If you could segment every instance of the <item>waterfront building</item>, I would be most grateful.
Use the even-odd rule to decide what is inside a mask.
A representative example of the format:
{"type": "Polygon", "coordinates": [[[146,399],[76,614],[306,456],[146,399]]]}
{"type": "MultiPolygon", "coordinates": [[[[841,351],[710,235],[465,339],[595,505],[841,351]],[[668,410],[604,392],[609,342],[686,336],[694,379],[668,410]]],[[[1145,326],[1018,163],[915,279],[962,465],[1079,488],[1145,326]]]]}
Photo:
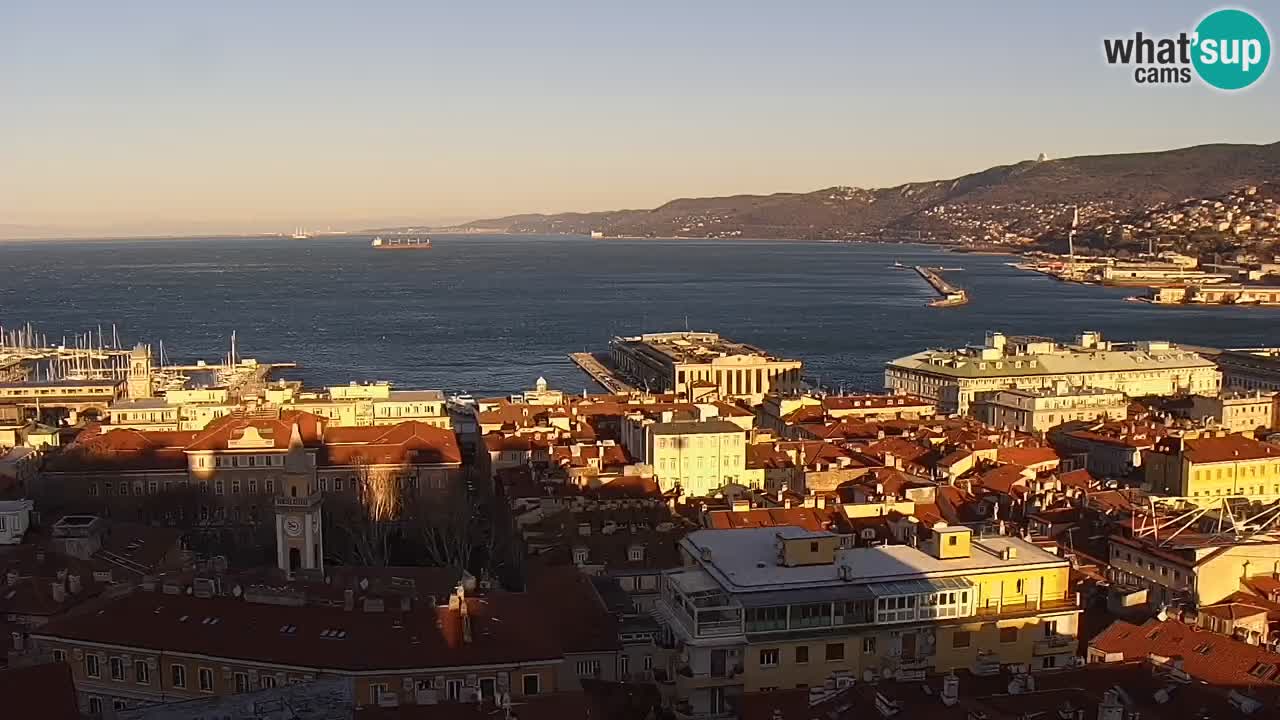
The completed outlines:
{"type": "Polygon", "coordinates": [[[964,414],[981,394],[1008,388],[1025,389],[1052,388],[1063,382],[1070,386],[1114,389],[1132,397],[1186,393],[1217,394],[1221,385],[1221,373],[1213,362],[1194,352],[1164,341],[1121,343],[1104,341],[1098,332],[1081,333],[1074,344],[1062,344],[1048,338],[989,333],[983,346],[946,350],[927,350],[886,363],[885,386],[891,392],[917,395],[936,402],[941,412],[964,414]]]}
{"type": "Polygon", "coordinates": [[[1167,436],[1144,454],[1145,482],[1152,491],[1193,498],[1249,497],[1268,496],[1280,499],[1280,446],[1259,441],[1243,435],[1209,432],[1199,435],[1167,436]]]}
{"type": "Polygon", "coordinates": [[[802,361],[777,358],[754,346],[729,340],[715,333],[671,332],[612,338],[610,344],[612,367],[641,387],[653,392],[674,392],[680,399],[695,402],[711,397],[744,401],[758,405],[768,393],[794,394],[802,388],[802,361]]]}
{"type": "Polygon", "coordinates": [[[1129,401],[1124,393],[1114,389],[1070,386],[1063,381],[1052,386],[1024,389],[1010,388],[979,394],[972,404],[970,412],[977,419],[985,424],[1027,433],[1042,433],[1065,422],[1122,419],[1126,417],[1129,401]]]}
{"type": "Polygon", "coordinates": [[[1034,671],[1064,666],[1075,651],[1079,601],[1069,584],[1070,563],[1022,539],[1002,536],[978,538],[967,528],[937,524],[925,532],[917,547],[907,545],[843,548],[840,535],[790,526],[692,532],[680,543],[687,567],[665,574],[656,609],[663,625],[662,641],[681,650],[673,675],[677,711],[688,717],[718,717],[732,713],[745,693],[877,679],[965,669],[980,673],[998,672],[1002,665],[1020,664],[1034,671]]]}
{"type": "Polygon", "coordinates": [[[1225,350],[1208,355],[1218,364],[1223,373],[1223,387],[1232,390],[1243,390],[1280,391],[1280,348],[1256,348],[1225,350]]]}
{"type": "Polygon", "coordinates": [[[746,433],[738,424],[722,419],[657,421],[643,414],[633,414],[624,418],[622,442],[630,455],[653,468],[653,474],[664,491],[679,485],[687,496],[695,497],[709,495],[729,483],[748,483],[746,461],[746,433]]]}
{"type": "Polygon", "coordinates": [[[125,394],[125,383],[118,380],[55,380],[51,381],[20,381],[0,383],[0,404],[13,405],[28,411],[59,409],[68,411],[72,420],[82,413],[106,417],[108,407],[125,394]]]}

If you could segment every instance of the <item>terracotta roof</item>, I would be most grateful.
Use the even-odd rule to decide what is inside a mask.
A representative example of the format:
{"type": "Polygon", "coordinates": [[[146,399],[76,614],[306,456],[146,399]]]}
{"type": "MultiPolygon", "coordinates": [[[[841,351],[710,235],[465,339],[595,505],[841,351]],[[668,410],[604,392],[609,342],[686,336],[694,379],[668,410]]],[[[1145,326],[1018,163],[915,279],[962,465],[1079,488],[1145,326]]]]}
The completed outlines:
{"type": "Polygon", "coordinates": [[[0,697],[3,703],[3,712],[6,717],[46,720],[80,720],[78,701],[70,666],[62,661],[0,670],[0,697]]]}
{"type": "Polygon", "coordinates": [[[1185,457],[1193,463],[1208,463],[1253,460],[1269,458],[1280,458],[1280,447],[1248,438],[1240,435],[1231,435],[1223,437],[1190,439],[1185,441],[1185,457]]]}
{"type": "Polygon", "coordinates": [[[575,566],[532,568],[527,581],[527,592],[543,609],[542,622],[552,626],[565,653],[607,652],[621,649],[617,620],[608,609],[588,577],[575,566]]]}
{"type": "Polygon", "coordinates": [[[1141,659],[1153,654],[1170,658],[1181,658],[1183,671],[1195,679],[1222,687],[1258,686],[1280,689],[1280,655],[1259,647],[1173,620],[1162,621],[1154,619],[1141,626],[1118,620],[1091,641],[1090,648],[1109,654],[1120,654],[1126,659],[1141,659]]]}
{"type": "Polygon", "coordinates": [[[1012,464],[1030,467],[1046,464],[1056,467],[1060,462],[1061,458],[1053,448],[1047,447],[1002,447],[997,450],[997,462],[1004,464],[1012,464]]]}
{"type": "Polygon", "coordinates": [[[745,511],[721,510],[707,512],[707,527],[713,529],[728,529],[791,526],[796,526],[812,531],[828,530],[829,515],[827,511],[814,508],[755,508],[745,511]]]}
{"type": "Polygon", "coordinates": [[[294,410],[282,410],[275,416],[258,415],[246,413],[233,413],[211,421],[185,448],[191,451],[228,449],[233,440],[243,437],[247,429],[251,427],[265,440],[270,440],[274,449],[288,449],[293,426],[297,424],[304,444],[309,447],[315,447],[321,444],[325,420],[311,413],[294,410]]]}
{"type": "Polygon", "coordinates": [[[444,607],[424,607],[405,612],[389,610],[381,613],[347,612],[340,608],[296,607],[254,603],[225,597],[205,598],[149,592],[135,592],[101,605],[100,610],[57,618],[32,635],[245,660],[307,668],[357,671],[447,667],[557,659],[563,654],[540,609],[521,595],[501,593],[466,600],[472,627],[472,642],[465,642],[461,612],[444,607]],[[323,634],[336,630],[346,634],[339,637],[323,634]]]}
{"type": "Polygon", "coordinates": [[[1099,486],[1099,481],[1086,469],[1082,468],[1065,473],[1059,474],[1059,480],[1064,487],[1070,487],[1088,490],[1099,486]]]}
{"type": "Polygon", "coordinates": [[[1008,464],[997,467],[983,473],[978,480],[982,488],[996,492],[1008,494],[1013,490],[1014,486],[1026,483],[1029,479],[1025,476],[1030,473],[1029,469],[1021,465],[1008,464]]]}
{"type": "Polygon", "coordinates": [[[324,447],[318,463],[326,466],[355,464],[362,461],[374,464],[461,464],[462,456],[454,433],[422,422],[410,421],[388,426],[327,428],[323,437],[324,447]]]}

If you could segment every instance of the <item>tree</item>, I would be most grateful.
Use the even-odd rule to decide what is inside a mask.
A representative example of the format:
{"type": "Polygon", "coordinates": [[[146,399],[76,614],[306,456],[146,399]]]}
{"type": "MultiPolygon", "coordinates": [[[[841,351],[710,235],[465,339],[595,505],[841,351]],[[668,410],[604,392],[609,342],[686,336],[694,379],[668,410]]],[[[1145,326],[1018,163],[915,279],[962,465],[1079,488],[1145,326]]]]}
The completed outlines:
{"type": "Polygon", "coordinates": [[[336,558],[345,564],[381,567],[389,564],[392,540],[398,533],[404,504],[397,478],[383,473],[377,473],[362,459],[358,459],[355,466],[355,492],[329,503],[324,514],[327,534],[338,542],[334,544],[336,558]]]}

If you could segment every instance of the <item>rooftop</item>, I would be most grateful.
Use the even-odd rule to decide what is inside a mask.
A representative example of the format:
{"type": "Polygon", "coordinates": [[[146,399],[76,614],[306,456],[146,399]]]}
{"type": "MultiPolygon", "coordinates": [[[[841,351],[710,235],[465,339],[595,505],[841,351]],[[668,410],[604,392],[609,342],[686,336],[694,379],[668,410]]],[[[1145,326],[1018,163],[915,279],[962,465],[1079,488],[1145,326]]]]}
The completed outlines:
{"type": "Polygon", "coordinates": [[[717,357],[728,356],[753,356],[771,360],[781,360],[755,346],[727,339],[716,333],[704,332],[668,332],[666,333],[650,333],[637,336],[615,337],[610,344],[615,347],[631,347],[659,353],[675,363],[706,363],[717,357]]]}
{"type": "Polygon", "coordinates": [[[707,558],[701,564],[705,573],[726,590],[740,593],[848,585],[840,577],[840,566],[850,567],[855,582],[872,583],[954,576],[1032,566],[1066,566],[1066,561],[1020,538],[1005,536],[972,539],[972,553],[968,557],[940,560],[922,550],[904,545],[839,549],[833,564],[784,567],[777,564],[776,542],[781,528],[747,528],[734,530],[702,530],[687,535],[681,545],[695,558],[707,558]],[[1013,549],[1016,555],[1009,559],[1001,558],[1006,549],[1013,549]]]}
{"type": "Polygon", "coordinates": [[[731,433],[743,435],[745,431],[739,426],[726,420],[714,420],[678,422],[663,422],[653,423],[650,428],[653,435],[690,435],[694,434],[731,433]]]}

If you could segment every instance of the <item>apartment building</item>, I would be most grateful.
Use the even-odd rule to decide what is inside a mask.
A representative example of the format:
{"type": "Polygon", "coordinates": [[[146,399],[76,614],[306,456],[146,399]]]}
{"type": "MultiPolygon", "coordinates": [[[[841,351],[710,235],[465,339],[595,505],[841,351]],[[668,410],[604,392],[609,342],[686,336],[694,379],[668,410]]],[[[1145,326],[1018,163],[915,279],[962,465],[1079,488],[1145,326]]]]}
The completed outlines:
{"type": "Polygon", "coordinates": [[[1242,434],[1209,433],[1199,436],[1169,436],[1159,441],[1153,449],[1144,453],[1145,482],[1151,490],[1177,496],[1215,498],[1226,496],[1280,496],[1280,446],[1255,440],[1242,434]]]}
{"type": "Polygon", "coordinates": [[[685,332],[667,332],[613,338],[610,343],[612,366],[637,385],[653,392],[672,392],[683,401],[696,402],[712,397],[747,401],[751,404],[759,404],[767,393],[793,394],[801,390],[802,361],[778,358],[754,346],[730,340],[715,333],[685,332]]]}
{"type": "Polygon", "coordinates": [[[250,413],[240,411],[218,419],[200,431],[163,432],[132,430],[112,430],[98,434],[86,432],[47,465],[34,492],[42,496],[122,512],[138,512],[146,504],[172,522],[261,521],[273,499],[283,491],[282,477],[290,450],[303,453],[313,483],[320,493],[357,493],[371,479],[393,478],[401,490],[413,495],[457,488],[462,476],[461,454],[453,432],[417,422],[406,422],[391,426],[333,427],[325,419],[299,411],[269,408],[250,413]],[[197,490],[200,501],[197,508],[178,501],[170,505],[145,502],[141,498],[164,496],[178,498],[184,490],[197,490]]]}
{"type": "Polygon", "coordinates": [[[1171,537],[1113,535],[1109,539],[1109,560],[1106,575],[1114,585],[1146,591],[1146,602],[1152,606],[1187,601],[1203,606],[1219,602],[1239,590],[1241,578],[1254,574],[1280,572],[1280,539],[1265,534],[1243,541],[1194,530],[1171,537]]]}
{"type": "Polygon", "coordinates": [[[1212,360],[1163,340],[1120,343],[1105,341],[1098,332],[1083,332],[1073,344],[1062,344],[1050,338],[989,333],[983,345],[950,350],[928,350],[888,362],[885,371],[885,388],[892,392],[916,395],[937,403],[940,412],[965,414],[982,394],[1008,388],[1025,389],[1052,388],[1063,382],[1068,386],[1103,388],[1119,391],[1129,396],[1166,395],[1189,393],[1216,395],[1221,386],[1221,373],[1212,360]]]}
{"type": "Polygon", "coordinates": [[[1011,429],[1026,433],[1041,433],[1066,422],[1122,419],[1126,417],[1129,402],[1126,394],[1114,389],[1069,386],[1063,381],[1051,387],[1024,389],[1009,388],[981,394],[974,400],[970,413],[979,421],[995,427],[1011,429]]]}
{"type": "Polygon", "coordinates": [[[746,432],[737,424],[721,419],[659,422],[641,414],[624,418],[623,443],[630,455],[653,468],[654,476],[664,491],[679,485],[688,496],[706,496],[729,483],[743,483],[747,481],[746,450],[746,432]]]}
{"type": "Polygon", "coordinates": [[[656,609],[663,625],[662,642],[679,649],[671,691],[678,715],[706,718],[732,717],[742,693],[820,686],[841,679],[905,678],[964,668],[979,674],[993,674],[1006,664],[1020,664],[1036,670],[1063,666],[1075,652],[1079,602],[1069,583],[1069,563],[1021,539],[1010,537],[975,538],[968,528],[937,524],[919,544],[845,548],[839,535],[789,526],[691,532],[681,543],[687,566],[665,575],[656,609]]]}
{"type": "Polygon", "coordinates": [[[919,419],[933,416],[937,410],[935,404],[921,398],[904,395],[855,395],[843,396],[785,395],[774,393],[766,396],[756,412],[759,427],[770,429],[782,436],[795,437],[794,426],[801,424],[827,423],[834,420],[871,421],[898,419],[919,419]]]}
{"type": "Polygon", "coordinates": [[[1280,393],[1259,391],[1223,391],[1219,396],[1191,396],[1189,414],[1193,420],[1210,420],[1228,431],[1251,434],[1260,429],[1269,429],[1280,424],[1277,414],[1280,407],[1280,393]]]}

